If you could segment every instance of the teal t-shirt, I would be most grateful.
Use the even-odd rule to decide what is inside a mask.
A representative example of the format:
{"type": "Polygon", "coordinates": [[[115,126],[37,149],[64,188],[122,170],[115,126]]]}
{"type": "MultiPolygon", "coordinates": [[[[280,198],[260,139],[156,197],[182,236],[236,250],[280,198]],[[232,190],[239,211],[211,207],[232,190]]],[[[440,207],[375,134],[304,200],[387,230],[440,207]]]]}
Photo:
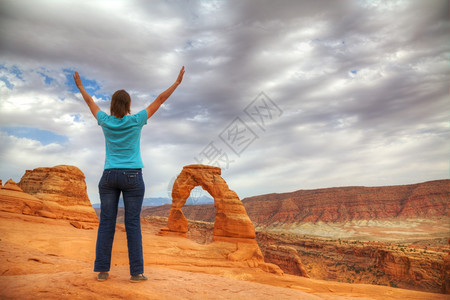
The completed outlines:
{"type": "Polygon", "coordinates": [[[147,124],[147,113],[145,109],[134,115],[126,115],[121,119],[111,116],[100,110],[96,115],[98,123],[102,128],[104,134],[105,140],[106,156],[104,169],[119,168],[144,168],[140,152],[140,138],[143,125],[147,124]]]}

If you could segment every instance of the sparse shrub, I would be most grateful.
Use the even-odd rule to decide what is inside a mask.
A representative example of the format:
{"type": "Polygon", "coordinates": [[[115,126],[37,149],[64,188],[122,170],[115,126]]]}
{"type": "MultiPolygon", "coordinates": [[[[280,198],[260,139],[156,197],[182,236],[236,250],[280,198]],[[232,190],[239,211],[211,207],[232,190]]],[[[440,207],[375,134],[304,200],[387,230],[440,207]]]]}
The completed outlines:
{"type": "Polygon", "coordinates": [[[398,288],[397,282],[396,284],[393,280],[390,280],[389,283],[390,286],[396,288],[398,288]]]}

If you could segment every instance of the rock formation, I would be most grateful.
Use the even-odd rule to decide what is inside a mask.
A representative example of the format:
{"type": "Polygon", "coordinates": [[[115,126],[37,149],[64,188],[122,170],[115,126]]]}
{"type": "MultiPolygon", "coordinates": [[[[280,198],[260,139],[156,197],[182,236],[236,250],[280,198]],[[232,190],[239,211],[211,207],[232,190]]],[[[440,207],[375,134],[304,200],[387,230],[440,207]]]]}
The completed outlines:
{"type": "MultiPolygon", "coordinates": [[[[441,287],[441,292],[445,294],[450,294],[450,252],[448,252],[443,258],[443,265],[441,273],[442,282],[441,287]]],[[[450,238],[448,241],[448,242],[450,246],[450,238]]]]}
{"type": "Polygon", "coordinates": [[[184,167],[182,171],[178,176],[174,183],[172,191],[172,207],[169,213],[169,219],[167,228],[169,232],[179,233],[184,236],[188,230],[187,226],[188,222],[181,209],[183,207],[193,188],[200,185],[205,190],[214,198],[216,212],[214,230],[214,240],[224,240],[221,238],[235,238],[250,239],[254,240],[255,236],[255,231],[253,225],[246,212],[245,208],[237,195],[234,191],[230,190],[224,179],[220,176],[221,172],[220,168],[216,167],[201,165],[190,165],[184,167]]]}
{"type": "MultiPolygon", "coordinates": [[[[310,277],[328,280],[387,285],[418,290],[449,293],[450,289],[450,247],[442,246],[432,249],[440,239],[448,236],[449,221],[448,212],[450,180],[438,180],[410,185],[367,188],[368,187],[347,187],[300,191],[290,193],[265,195],[248,198],[242,201],[250,218],[258,230],[256,239],[266,261],[279,265],[285,273],[299,275],[296,256],[294,251],[285,251],[287,247],[293,248],[301,259],[302,265],[310,277]],[[338,239],[347,236],[355,240],[338,239]],[[325,237],[304,236],[307,234],[325,237]],[[415,244],[423,240],[423,244],[415,244]]],[[[183,208],[183,213],[189,219],[210,222],[213,218],[215,209],[210,205],[194,205],[183,208]]],[[[143,215],[168,215],[170,207],[166,207],[148,208],[144,210],[143,215]]]]}
{"type": "Polygon", "coordinates": [[[28,215],[41,216],[41,217],[56,218],[56,215],[52,213],[47,205],[41,200],[22,191],[20,187],[10,178],[0,190],[0,211],[3,211],[28,215]]]}
{"type": "Polygon", "coordinates": [[[64,206],[71,206],[76,205],[87,206],[91,206],[87,193],[84,174],[80,169],[74,166],[63,165],[59,165],[51,168],[45,167],[37,168],[33,170],[27,170],[18,185],[22,188],[23,191],[36,197],[48,201],[52,201],[64,206]]]}
{"type": "Polygon", "coordinates": [[[291,193],[269,194],[242,199],[249,215],[253,222],[261,226],[269,226],[274,223],[335,222],[344,222],[356,220],[376,220],[392,218],[423,218],[444,217],[450,215],[450,180],[438,180],[410,185],[375,187],[344,187],[309,190],[301,190],[291,193]]]}
{"type": "Polygon", "coordinates": [[[295,248],[288,246],[284,246],[276,245],[272,244],[267,247],[264,255],[266,263],[267,262],[273,263],[279,266],[286,273],[300,276],[310,278],[295,248]]]}
{"type": "MultiPolygon", "coordinates": [[[[214,223],[216,214],[216,210],[215,209],[214,204],[202,204],[200,205],[186,205],[182,207],[182,211],[186,218],[190,220],[197,220],[201,221],[214,223]]],[[[173,206],[169,204],[159,206],[143,207],[142,214],[144,216],[169,217],[169,212],[172,207],[173,206]]]]}
{"type": "Polygon", "coordinates": [[[46,205],[46,210],[55,215],[56,218],[88,222],[98,222],[97,215],[92,207],[88,197],[85,181],[85,177],[81,170],[73,166],[60,165],[51,168],[45,167],[32,170],[27,170],[18,185],[24,192],[41,200],[46,205]]]}
{"type": "Polygon", "coordinates": [[[16,184],[16,182],[11,179],[9,179],[6,183],[4,187],[2,187],[6,190],[8,190],[22,192],[24,191],[16,184]]]}
{"type": "Polygon", "coordinates": [[[450,259],[450,255],[442,257],[442,254],[450,249],[446,246],[427,250],[425,246],[416,248],[412,245],[393,244],[378,242],[368,242],[332,240],[314,237],[300,237],[292,234],[265,232],[257,232],[257,240],[267,262],[276,263],[286,274],[296,274],[297,270],[293,269],[295,262],[288,253],[290,248],[293,254],[298,253],[306,271],[311,278],[352,283],[361,283],[383,285],[439,293],[448,291],[450,265],[446,259],[450,259]]]}
{"type": "Polygon", "coordinates": [[[40,218],[0,212],[0,299],[59,299],[63,298],[72,299],[184,299],[188,300],[243,299],[275,299],[280,300],[303,299],[381,299],[448,300],[448,295],[432,294],[382,286],[352,284],[312,279],[289,275],[279,276],[249,267],[247,262],[238,262],[227,260],[224,254],[235,251],[234,244],[221,242],[202,245],[188,239],[154,235],[168,222],[154,224],[142,222],[143,245],[146,274],[149,280],[145,283],[134,285],[127,282],[130,277],[126,233],[120,230],[116,231],[112,253],[112,266],[109,279],[103,283],[98,283],[92,269],[94,255],[96,231],[90,230],[78,230],[66,221],[40,218]]]}
{"type": "Polygon", "coordinates": [[[247,261],[248,265],[252,267],[259,267],[265,271],[279,274],[283,274],[282,270],[276,265],[264,262],[264,258],[260,249],[255,240],[255,230],[251,221],[249,218],[243,205],[236,193],[229,188],[225,181],[221,176],[221,168],[203,165],[189,165],[184,167],[182,171],[178,176],[174,183],[172,191],[172,206],[169,212],[168,225],[160,231],[160,235],[175,235],[185,237],[188,230],[188,222],[181,209],[189,196],[192,189],[197,186],[201,186],[205,190],[214,198],[214,204],[216,211],[213,233],[213,239],[215,243],[231,243],[235,244],[235,251],[227,254],[228,261],[247,261]]]}

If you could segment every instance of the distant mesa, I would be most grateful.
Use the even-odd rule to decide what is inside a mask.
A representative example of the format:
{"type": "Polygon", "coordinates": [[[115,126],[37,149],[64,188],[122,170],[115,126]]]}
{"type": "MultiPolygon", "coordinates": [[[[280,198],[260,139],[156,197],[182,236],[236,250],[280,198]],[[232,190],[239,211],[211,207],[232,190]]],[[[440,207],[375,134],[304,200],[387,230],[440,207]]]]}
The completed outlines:
{"type": "Polygon", "coordinates": [[[213,234],[213,238],[214,242],[223,242],[236,244],[236,251],[228,254],[228,259],[232,261],[248,261],[249,265],[256,266],[261,268],[266,271],[281,274],[283,273],[279,267],[273,264],[265,264],[263,255],[255,239],[255,229],[241,201],[235,192],[229,189],[228,185],[221,176],[221,169],[217,167],[202,165],[189,165],[183,167],[182,171],[175,180],[172,191],[172,206],[169,212],[168,225],[160,231],[160,235],[168,235],[185,237],[188,230],[188,222],[181,209],[185,204],[193,188],[200,186],[210,194],[214,200],[214,206],[216,211],[213,234]]]}
{"type": "Polygon", "coordinates": [[[0,210],[12,212],[58,219],[64,219],[85,222],[98,222],[97,216],[89,201],[86,188],[85,177],[81,170],[74,166],[60,165],[51,168],[47,167],[28,170],[17,185],[11,178],[0,190],[0,210]]]}
{"type": "Polygon", "coordinates": [[[328,223],[345,222],[363,220],[375,220],[421,218],[425,219],[446,217],[450,216],[450,180],[436,180],[422,183],[407,185],[372,187],[360,187],[362,186],[328,188],[309,190],[300,190],[289,193],[276,193],[246,198],[243,202],[250,217],[260,227],[271,228],[283,224],[316,223],[321,222],[328,223]]]}

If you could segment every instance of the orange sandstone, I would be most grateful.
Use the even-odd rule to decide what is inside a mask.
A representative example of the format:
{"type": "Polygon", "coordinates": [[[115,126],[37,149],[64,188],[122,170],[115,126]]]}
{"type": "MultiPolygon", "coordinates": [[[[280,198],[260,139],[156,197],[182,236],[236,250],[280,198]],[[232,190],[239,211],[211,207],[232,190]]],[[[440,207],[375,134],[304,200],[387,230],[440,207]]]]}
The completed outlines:
{"type": "Polygon", "coordinates": [[[205,190],[214,198],[214,204],[216,212],[213,234],[213,239],[217,244],[222,242],[235,244],[236,250],[227,255],[228,260],[233,261],[247,261],[250,266],[262,268],[265,271],[279,274],[283,274],[282,270],[276,265],[265,263],[263,255],[255,239],[255,229],[241,201],[235,192],[229,189],[228,185],[221,176],[221,169],[217,167],[202,165],[189,165],[184,167],[174,183],[172,191],[172,207],[169,213],[168,225],[160,231],[160,235],[172,235],[185,237],[188,230],[188,222],[181,209],[189,196],[192,189],[197,186],[201,186],[205,190]]]}

